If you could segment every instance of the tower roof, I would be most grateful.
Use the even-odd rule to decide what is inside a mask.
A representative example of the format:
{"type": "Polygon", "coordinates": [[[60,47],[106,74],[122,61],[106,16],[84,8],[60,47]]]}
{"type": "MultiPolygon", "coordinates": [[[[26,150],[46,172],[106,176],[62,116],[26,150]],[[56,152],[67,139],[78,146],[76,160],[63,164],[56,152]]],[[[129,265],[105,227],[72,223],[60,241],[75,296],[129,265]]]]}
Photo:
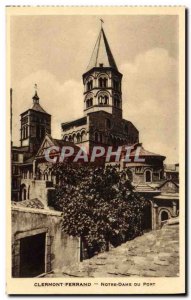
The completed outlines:
{"type": "Polygon", "coordinates": [[[47,115],[47,112],[43,109],[39,103],[34,103],[31,109],[39,112],[46,113],[47,115]]]}
{"type": "Polygon", "coordinates": [[[93,50],[90,61],[88,65],[87,70],[88,71],[93,68],[102,66],[105,67],[111,67],[117,70],[118,70],[113,56],[110,48],[105,34],[103,28],[101,28],[100,32],[93,50]]]}
{"type": "Polygon", "coordinates": [[[47,115],[47,112],[43,109],[39,103],[39,99],[40,99],[37,93],[37,91],[35,91],[35,94],[32,99],[33,99],[33,105],[31,109],[39,112],[46,113],[47,115]]]}

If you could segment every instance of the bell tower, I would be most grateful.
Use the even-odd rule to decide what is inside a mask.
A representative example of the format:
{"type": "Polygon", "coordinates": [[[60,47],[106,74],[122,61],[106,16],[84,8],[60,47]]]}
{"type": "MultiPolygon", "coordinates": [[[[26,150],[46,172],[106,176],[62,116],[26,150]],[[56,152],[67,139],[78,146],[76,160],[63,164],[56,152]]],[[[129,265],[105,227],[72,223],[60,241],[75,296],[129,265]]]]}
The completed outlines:
{"type": "Polygon", "coordinates": [[[89,113],[99,111],[105,111],[114,115],[122,119],[122,97],[121,88],[122,74],[119,72],[102,26],[91,56],[91,58],[86,71],[83,75],[84,93],[84,114],[86,115],[89,113]]]}
{"type": "Polygon", "coordinates": [[[51,134],[51,115],[46,112],[41,106],[39,102],[39,97],[37,93],[37,87],[35,84],[35,94],[32,99],[33,99],[33,103],[32,108],[29,109],[21,114],[21,122],[20,137],[21,147],[28,147],[29,152],[33,153],[35,154],[38,150],[44,138],[46,133],[51,134]]]}

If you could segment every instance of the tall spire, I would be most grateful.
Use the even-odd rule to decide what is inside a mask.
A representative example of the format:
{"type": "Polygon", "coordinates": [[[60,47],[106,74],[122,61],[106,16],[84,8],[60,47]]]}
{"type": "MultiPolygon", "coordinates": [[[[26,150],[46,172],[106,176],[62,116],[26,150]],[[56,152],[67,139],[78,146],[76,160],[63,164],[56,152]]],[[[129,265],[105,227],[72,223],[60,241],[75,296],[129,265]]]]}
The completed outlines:
{"type": "Polygon", "coordinates": [[[97,39],[95,46],[92,53],[90,61],[87,68],[87,71],[95,67],[110,67],[114,69],[118,70],[113,56],[110,48],[104,31],[102,25],[103,21],[104,20],[100,19],[101,23],[101,27],[100,32],[97,39]]]}

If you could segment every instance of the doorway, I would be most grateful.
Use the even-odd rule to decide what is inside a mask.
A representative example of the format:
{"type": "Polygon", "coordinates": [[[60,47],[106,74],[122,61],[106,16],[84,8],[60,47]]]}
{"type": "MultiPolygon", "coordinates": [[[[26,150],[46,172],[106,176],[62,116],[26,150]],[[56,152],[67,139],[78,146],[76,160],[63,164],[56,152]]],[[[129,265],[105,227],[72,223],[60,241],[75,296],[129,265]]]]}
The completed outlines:
{"type": "Polygon", "coordinates": [[[20,277],[35,277],[43,273],[45,273],[45,251],[46,233],[42,233],[40,234],[34,235],[23,238],[20,239],[20,277]]]}

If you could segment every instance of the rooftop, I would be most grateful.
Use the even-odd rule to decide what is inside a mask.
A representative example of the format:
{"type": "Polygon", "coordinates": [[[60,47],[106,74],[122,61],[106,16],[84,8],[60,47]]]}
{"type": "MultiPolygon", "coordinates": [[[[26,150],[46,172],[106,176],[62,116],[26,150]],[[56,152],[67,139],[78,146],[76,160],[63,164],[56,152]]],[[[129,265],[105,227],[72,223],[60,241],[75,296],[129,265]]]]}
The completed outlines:
{"type": "Polygon", "coordinates": [[[163,200],[179,200],[179,193],[162,193],[159,195],[154,197],[154,199],[163,200]]]}
{"type": "MultiPolygon", "coordinates": [[[[140,147],[139,157],[159,157],[165,159],[165,156],[163,156],[159,154],[154,153],[144,149],[142,145],[142,143],[137,143],[132,146],[134,147],[133,150],[131,152],[130,157],[133,157],[137,155],[137,148],[140,147]]],[[[125,150],[126,145],[124,146],[123,146],[122,150],[125,150]]]]}
{"type": "Polygon", "coordinates": [[[44,209],[44,205],[43,204],[39,199],[35,198],[36,199],[27,200],[16,202],[13,201],[12,204],[13,206],[22,207],[32,208],[39,209],[44,209]]]}
{"type": "Polygon", "coordinates": [[[86,116],[81,118],[80,118],[72,121],[63,123],[61,124],[63,129],[66,130],[74,126],[79,126],[86,125],[87,121],[87,117],[86,116]]]}

